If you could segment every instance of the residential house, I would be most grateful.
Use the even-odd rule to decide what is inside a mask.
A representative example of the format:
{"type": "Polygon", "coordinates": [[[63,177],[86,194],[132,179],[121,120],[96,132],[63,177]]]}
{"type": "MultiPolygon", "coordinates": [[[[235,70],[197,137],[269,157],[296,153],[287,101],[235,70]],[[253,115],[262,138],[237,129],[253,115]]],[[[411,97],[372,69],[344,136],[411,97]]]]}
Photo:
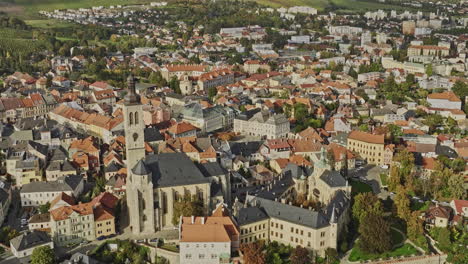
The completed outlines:
{"type": "Polygon", "coordinates": [[[30,263],[30,257],[35,249],[39,247],[47,246],[52,249],[54,248],[54,244],[46,233],[41,231],[24,231],[18,236],[10,240],[10,248],[12,253],[16,258],[20,259],[20,262],[26,263],[30,263]]]}
{"type": "Polygon", "coordinates": [[[223,204],[219,204],[213,212],[211,216],[199,216],[181,217],[179,225],[180,251],[180,263],[208,264],[213,264],[230,263],[231,259],[231,254],[239,249],[240,243],[240,233],[235,221],[230,217],[227,207],[223,204]]]}

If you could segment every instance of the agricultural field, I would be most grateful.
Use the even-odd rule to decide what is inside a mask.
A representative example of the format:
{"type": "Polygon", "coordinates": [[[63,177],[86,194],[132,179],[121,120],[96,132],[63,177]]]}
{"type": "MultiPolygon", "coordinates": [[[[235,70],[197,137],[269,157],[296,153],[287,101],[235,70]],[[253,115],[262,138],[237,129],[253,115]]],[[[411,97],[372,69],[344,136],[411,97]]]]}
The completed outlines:
{"type": "Polygon", "coordinates": [[[300,6],[310,6],[315,8],[320,11],[325,9],[329,4],[329,0],[253,0],[261,4],[274,7],[278,7],[285,6],[283,7],[300,6]]]}
{"type": "Polygon", "coordinates": [[[39,19],[41,18],[38,12],[42,10],[46,10],[49,11],[57,9],[80,8],[85,8],[95,6],[125,5],[146,3],[153,2],[150,0],[0,0],[0,6],[5,12],[16,15],[24,19],[39,19]]]}

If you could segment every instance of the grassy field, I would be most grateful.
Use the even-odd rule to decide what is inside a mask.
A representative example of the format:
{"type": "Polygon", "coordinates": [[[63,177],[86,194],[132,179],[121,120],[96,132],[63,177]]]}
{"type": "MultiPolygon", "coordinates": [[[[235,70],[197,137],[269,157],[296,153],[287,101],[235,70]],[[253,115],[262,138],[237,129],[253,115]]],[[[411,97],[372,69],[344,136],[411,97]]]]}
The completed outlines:
{"type": "Polygon", "coordinates": [[[408,256],[419,253],[420,252],[411,245],[407,243],[391,251],[381,254],[370,254],[363,252],[356,246],[352,249],[349,259],[349,261],[360,261],[373,260],[381,258],[388,258],[393,257],[408,256]]]}
{"type": "Polygon", "coordinates": [[[30,20],[25,20],[25,23],[35,28],[45,29],[50,28],[64,28],[68,27],[73,24],[71,23],[57,20],[53,19],[34,19],[30,20]]]}
{"type": "Polygon", "coordinates": [[[355,180],[351,181],[352,190],[352,194],[356,194],[364,192],[372,192],[372,187],[369,185],[365,183],[358,181],[353,181],[355,180]]]}
{"type": "Polygon", "coordinates": [[[138,4],[152,2],[152,0],[13,0],[6,2],[1,2],[4,0],[0,0],[1,6],[3,6],[4,11],[17,15],[22,18],[27,19],[35,19],[40,18],[38,12],[42,10],[51,11],[56,9],[81,8],[85,8],[95,6],[125,5],[134,4],[138,4]]]}
{"type": "Polygon", "coordinates": [[[329,3],[329,0],[253,0],[261,4],[274,7],[278,7],[305,6],[310,6],[315,8],[319,10],[323,10],[329,3]]]}

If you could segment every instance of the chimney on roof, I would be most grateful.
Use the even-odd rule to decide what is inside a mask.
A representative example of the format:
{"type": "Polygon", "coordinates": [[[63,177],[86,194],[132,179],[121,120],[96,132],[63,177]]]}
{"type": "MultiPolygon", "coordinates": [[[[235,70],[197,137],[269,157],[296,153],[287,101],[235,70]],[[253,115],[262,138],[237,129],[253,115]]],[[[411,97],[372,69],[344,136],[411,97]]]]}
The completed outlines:
{"type": "Polygon", "coordinates": [[[191,223],[194,224],[194,216],[192,214],[191,219],[191,223]]]}
{"type": "Polygon", "coordinates": [[[201,217],[201,224],[204,225],[205,223],[205,217],[201,217]]]}

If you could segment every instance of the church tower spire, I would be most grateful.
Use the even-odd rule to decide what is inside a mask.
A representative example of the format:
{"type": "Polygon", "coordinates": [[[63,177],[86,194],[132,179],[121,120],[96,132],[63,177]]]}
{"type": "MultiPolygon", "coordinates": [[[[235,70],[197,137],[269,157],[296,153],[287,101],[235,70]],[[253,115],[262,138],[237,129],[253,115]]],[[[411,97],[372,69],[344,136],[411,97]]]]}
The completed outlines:
{"type": "Polygon", "coordinates": [[[144,133],[143,110],[140,96],[136,93],[135,80],[132,74],[127,77],[127,93],[124,98],[124,104],[123,109],[126,153],[127,180],[126,184],[127,204],[131,229],[133,234],[140,234],[154,232],[155,227],[154,222],[154,193],[151,172],[145,168],[145,150],[144,133]]]}

